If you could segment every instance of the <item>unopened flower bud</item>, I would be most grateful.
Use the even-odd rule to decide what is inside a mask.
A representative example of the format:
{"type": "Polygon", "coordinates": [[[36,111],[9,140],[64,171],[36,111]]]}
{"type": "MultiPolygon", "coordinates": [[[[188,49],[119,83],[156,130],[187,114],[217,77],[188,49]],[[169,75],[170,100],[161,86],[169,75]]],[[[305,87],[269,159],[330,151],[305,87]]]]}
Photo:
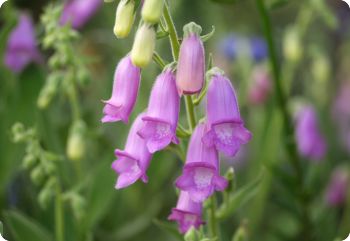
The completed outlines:
{"type": "Polygon", "coordinates": [[[136,34],[131,53],[131,57],[133,64],[139,67],[144,67],[148,65],[152,59],[153,54],[155,46],[156,34],[154,29],[155,28],[150,25],[146,24],[143,24],[138,30],[136,34]]]}
{"type": "Polygon", "coordinates": [[[74,122],[70,130],[69,136],[67,144],[67,148],[66,152],[69,159],[75,161],[80,160],[84,155],[86,147],[85,142],[85,138],[86,126],[84,122],[80,120],[74,122]]]}
{"type": "Polygon", "coordinates": [[[196,229],[193,227],[192,227],[185,233],[184,238],[184,240],[187,241],[198,241],[199,239],[196,229]]]}
{"type": "Polygon", "coordinates": [[[42,182],[45,177],[44,170],[39,166],[35,167],[31,172],[30,175],[31,179],[34,183],[38,185],[42,183],[42,182]]]}
{"type": "Polygon", "coordinates": [[[116,12],[116,16],[114,28],[114,33],[117,38],[124,38],[128,36],[132,27],[134,20],[134,13],[135,1],[133,0],[121,0],[117,8],[116,12]]]}
{"type": "Polygon", "coordinates": [[[147,22],[155,24],[156,23],[158,23],[162,14],[164,4],[164,0],[146,0],[144,3],[142,10],[142,19],[147,22]]]}
{"type": "Polygon", "coordinates": [[[245,224],[242,224],[236,232],[232,240],[233,241],[247,241],[247,232],[245,224]]]}
{"type": "Polygon", "coordinates": [[[83,216],[85,212],[86,205],[85,201],[82,197],[78,195],[74,195],[71,201],[72,208],[74,215],[77,219],[81,219],[83,216]]]}
{"type": "Polygon", "coordinates": [[[205,61],[204,48],[203,43],[200,37],[200,34],[202,30],[200,26],[192,22],[184,26],[184,38],[180,47],[179,58],[176,77],[177,87],[180,95],[185,94],[194,94],[200,92],[202,88],[204,83],[205,69],[205,61]]]}
{"type": "Polygon", "coordinates": [[[35,164],[37,160],[35,156],[31,154],[26,154],[23,160],[23,163],[22,164],[25,169],[27,169],[31,167],[35,164]]]}
{"type": "Polygon", "coordinates": [[[50,75],[45,85],[41,91],[38,98],[37,103],[38,108],[43,109],[47,108],[48,106],[51,102],[53,98],[56,94],[58,89],[59,84],[61,80],[61,75],[57,74],[52,74],[54,75],[50,75]]]}
{"type": "Polygon", "coordinates": [[[38,196],[38,201],[40,206],[45,209],[48,205],[52,197],[52,193],[51,189],[49,189],[45,188],[41,190],[38,196]]]}
{"type": "Polygon", "coordinates": [[[294,28],[289,28],[285,34],[284,39],[283,50],[285,58],[290,61],[295,62],[299,60],[302,56],[302,47],[299,32],[294,28]]]}

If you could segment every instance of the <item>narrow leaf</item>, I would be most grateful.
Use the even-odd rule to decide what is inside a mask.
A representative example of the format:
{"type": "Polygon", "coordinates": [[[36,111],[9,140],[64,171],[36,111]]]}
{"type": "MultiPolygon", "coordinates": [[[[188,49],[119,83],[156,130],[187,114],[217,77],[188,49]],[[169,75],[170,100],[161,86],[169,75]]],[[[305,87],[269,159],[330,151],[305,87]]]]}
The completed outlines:
{"type": "Polygon", "coordinates": [[[245,186],[239,189],[234,193],[229,196],[227,203],[222,204],[217,211],[216,216],[220,219],[224,219],[230,216],[240,207],[247,202],[253,197],[256,195],[264,176],[264,169],[263,169],[256,179],[255,179],[251,182],[245,186]]]}
{"type": "Polygon", "coordinates": [[[17,211],[9,211],[5,213],[5,220],[7,224],[13,237],[14,237],[16,241],[52,241],[53,239],[52,235],[43,227],[38,223],[36,223],[36,221],[31,219],[27,217],[23,214],[17,211]]]}

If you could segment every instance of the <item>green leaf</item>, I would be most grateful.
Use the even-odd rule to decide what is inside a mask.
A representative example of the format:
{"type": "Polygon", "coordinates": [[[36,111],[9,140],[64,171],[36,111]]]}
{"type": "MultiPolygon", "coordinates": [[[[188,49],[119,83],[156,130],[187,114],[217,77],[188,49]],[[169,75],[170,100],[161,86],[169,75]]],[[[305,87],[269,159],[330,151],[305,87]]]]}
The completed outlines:
{"type": "Polygon", "coordinates": [[[224,219],[230,216],[240,207],[247,202],[253,197],[256,195],[260,187],[260,185],[263,179],[265,170],[263,169],[258,176],[258,177],[245,186],[237,190],[235,193],[231,194],[227,201],[220,206],[216,213],[217,218],[220,219],[224,219]]]}
{"type": "Polygon", "coordinates": [[[222,4],[231,4],[236,3],[236,0],[211,0],[214,2],[222,4]]]}
{"type": "Polygon", "coordinates": [[[171,235],[177,239],[182,241],[183,239],[182,235],[179,232],[175,225],[172,224],[168,222],[161,221],[157,219],[154,219],[153,222],[156,226],[165,232],[171,235]]]}
{"type": "Polygon", "coordinates": [[[5,213],[5,221],[10,230],[10,231],[12,235],[16,241],[53,241],[53,237],[52,236],[47,230],[34,220],[33,220],[21,213],[17,211],[9,211],[5,213]]]}

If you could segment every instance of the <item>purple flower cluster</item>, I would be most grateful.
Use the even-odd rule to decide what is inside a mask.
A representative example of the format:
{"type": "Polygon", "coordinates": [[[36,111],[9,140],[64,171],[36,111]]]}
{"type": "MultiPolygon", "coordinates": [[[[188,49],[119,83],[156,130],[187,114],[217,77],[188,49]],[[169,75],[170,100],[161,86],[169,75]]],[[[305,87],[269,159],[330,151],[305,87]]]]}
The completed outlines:
{"type": "Polygon", "coordinates": [[[6,66],[14,72],[17,73],[22,72],[28,64],[32,62],[41,63],[42,61],[42,57],[37,47],[37,41],[36,41],[34,25],[29,15],[22,13],[19,17],[18,23],[17,25],[10,34],[7,44],[4,61],[6,66]]]}
{"type": "Polygon", "coordinates": [[[308,105],[303,107],[299,112],[297,116],[296,129],[296,136],[299,153],[303,156],[311,159],[316,161],[322,159],[326,153],[327,145],[323,135],[321,134],[316,113],[312,106],[308,105]]]}
{"type": "Polygon", "coordinates": [[[65,24],[69,23],[71,24],[73,28],[78,29],[85,25],[90,18],[94,15],[102,4],[104,2],[101,0],[68,0],[65,5],[60,19],[60,24],[64,25],[65,24]]]}
{"type": "MultiPolygon", "coordinates": [[[[244,127],[244,123],[241,117],[234,89],[230,81],[219,68],[213,68],[207,72],[207,76],[210,80],[207,95],[206,119],[198,124],[194,129],[189,142],[186,160],[182,174],[175,182],[176,187],[181,190],[177,206],[172,210],[169,220],[178,221],[179,229],[182,234],[192,227],[198,228],[202,223],[202,203],[216,191],[222,191],[227,187],[228,183],[226,179],[220,175],[220,168],[219,151],[230,157],[236,155],[241,146],[251,140],[251,133],[244,127]]],[[[112,168],[119,174],[115,188],[119,189],[127,187],[140,179],[146,183],[148,179],[146,173],[152,158],[152,154],[165,148],[172,143],[179,144],[179,140],[176,135],[180,110],[180,99],[183,94],[188,95],[199,93],[202,89],[205,78],[205,57],[203,43],[200,37],[200,27],[193,22],[184,27],[185,34],[180,49],[180,54],[177,66],[173,64],[167,65],[156,79],[151,91],[147,110],[137,116],[129,132],[124,150],[117,149],[115,153],[117,160],[113,162],[112,168]]],[[[140,68],[134,65],[129,54],[120,61],[117,67],[114,79],[114,84],[111,98],[105,102],[103,122],[113,122],[120,121],[127,122],[135,104],[140,83],[140,68]]]]}

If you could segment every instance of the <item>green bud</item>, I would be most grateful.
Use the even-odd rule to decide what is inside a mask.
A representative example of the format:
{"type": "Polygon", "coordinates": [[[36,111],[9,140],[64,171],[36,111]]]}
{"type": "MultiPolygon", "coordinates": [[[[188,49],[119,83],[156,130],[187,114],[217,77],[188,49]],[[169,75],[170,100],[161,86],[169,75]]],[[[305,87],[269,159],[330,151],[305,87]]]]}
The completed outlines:
{"type": "Polygon", "coordinates": [[[41,184],[45,177],[44,170],[39,166],[35,167],[31,172],[30,175],[31,179],[34,183],[38,185],[41,184]]]}
{"type": "Polygon", "coordinates": [[[53,74],[49,76],[44,87],[41,91],[38,98],[37,103],[38,108],[43,109],[47,108],[48,106],[51,102],[53,98],[56,94],[58,90],[59,85],[62,76],[59,74],[53,74]]]}
{"type": "Polygon", "coordinates": [[[134,0],[121,0],[117,8],[114,29],[114,33],[117,38],[124,38],[128,36],[131,30],[134,20],[134,16],[135,16],[134,12],[135,2],[134,0]]]}
{"type": "Polygon", "coordinates": [[[85,153],[86,146],[85,144],[85,140],[86,126],[84,122],[80,120],[74,122],[70,130],[69,137],[68,136],[67,148],[66,152],[69,159],[75,161],[82,159],[85,153]]]}
{"type": "Polygon", "coordinates": [[[302,56],[302,50],[303,52],[300,36],[298,30],[295,28],[289,28],[285,34],[284,38],[283,49],[284,55],[286,59],[290,61],[295,62],[299,61],[302,56]]]}
{"type": "Polygon", "coordinates": [[[236,232],[232,240],[233,241],[247,241],[248,239],[246,225],[245,221],[239,228],[236,232]]]}
{"type": "Polygon", "coordinates": [[[142,68],[146,66],[151,62],[153,54],[155,47],[156,34],[153,26],[147,24],[143,24],[138,30],[135,37],[131,53],[131,59],[134,65],[142,68]]]}
{"type": "Polygon", "coordinates": [[[53,194],[51,189],[49,189],[45,188],[41,190],[38,196],[38,201],[40,206],[44,209],[46,209],[49,203],[50,202],[53,195],[53,194]]]}
{"type": "Polygon", "coordinates": [[[27,153],[23,159],[23,160],[22,164],[25,169],[28,169],[35,165],[35,164],[37,161],[37,159],[33,154],[29,153],[28,154],[27,153]]]}
{"type": "Polygon", "coordinates": [[[142,19],[146,22],[154,24],[158,23],[163,12],[164,0],[145,0],[145,1],[142,8],[142,19]]]}
{"type": "Polygon", "coordinates": [[[23,124],[21,123],[16,123],[12,126],[12,130],[13,140],[15,143],[19,142],[24,141],[25,137],[26,137],[25,133],[25,129],[23,124]]]}
{"type": "Polygon", "coordinates": [[[199,236],[198,233],[195,228],[191,227],[186,233],[184,236],[184,240],[187,241],[197,241],[199,240],[199,236]]]}
{"type": "Polygon", "coordinates": [[[79,195],[75,195],[72,197],[71,204],[74,215],[76,218],[77,219],[81,219],[83,216],[85,212],[86,204],[85,200],[79,195]]]}
{"type": "Polygon", "coordinates": [[[328,79],[330,75],[330,68],[331,64],[330,64],[328,59],[323,55],[319,54],[313,59],[312,68],[311,67],[312,74],[315,80],[321,84],[324,84],[328,79]]]}

